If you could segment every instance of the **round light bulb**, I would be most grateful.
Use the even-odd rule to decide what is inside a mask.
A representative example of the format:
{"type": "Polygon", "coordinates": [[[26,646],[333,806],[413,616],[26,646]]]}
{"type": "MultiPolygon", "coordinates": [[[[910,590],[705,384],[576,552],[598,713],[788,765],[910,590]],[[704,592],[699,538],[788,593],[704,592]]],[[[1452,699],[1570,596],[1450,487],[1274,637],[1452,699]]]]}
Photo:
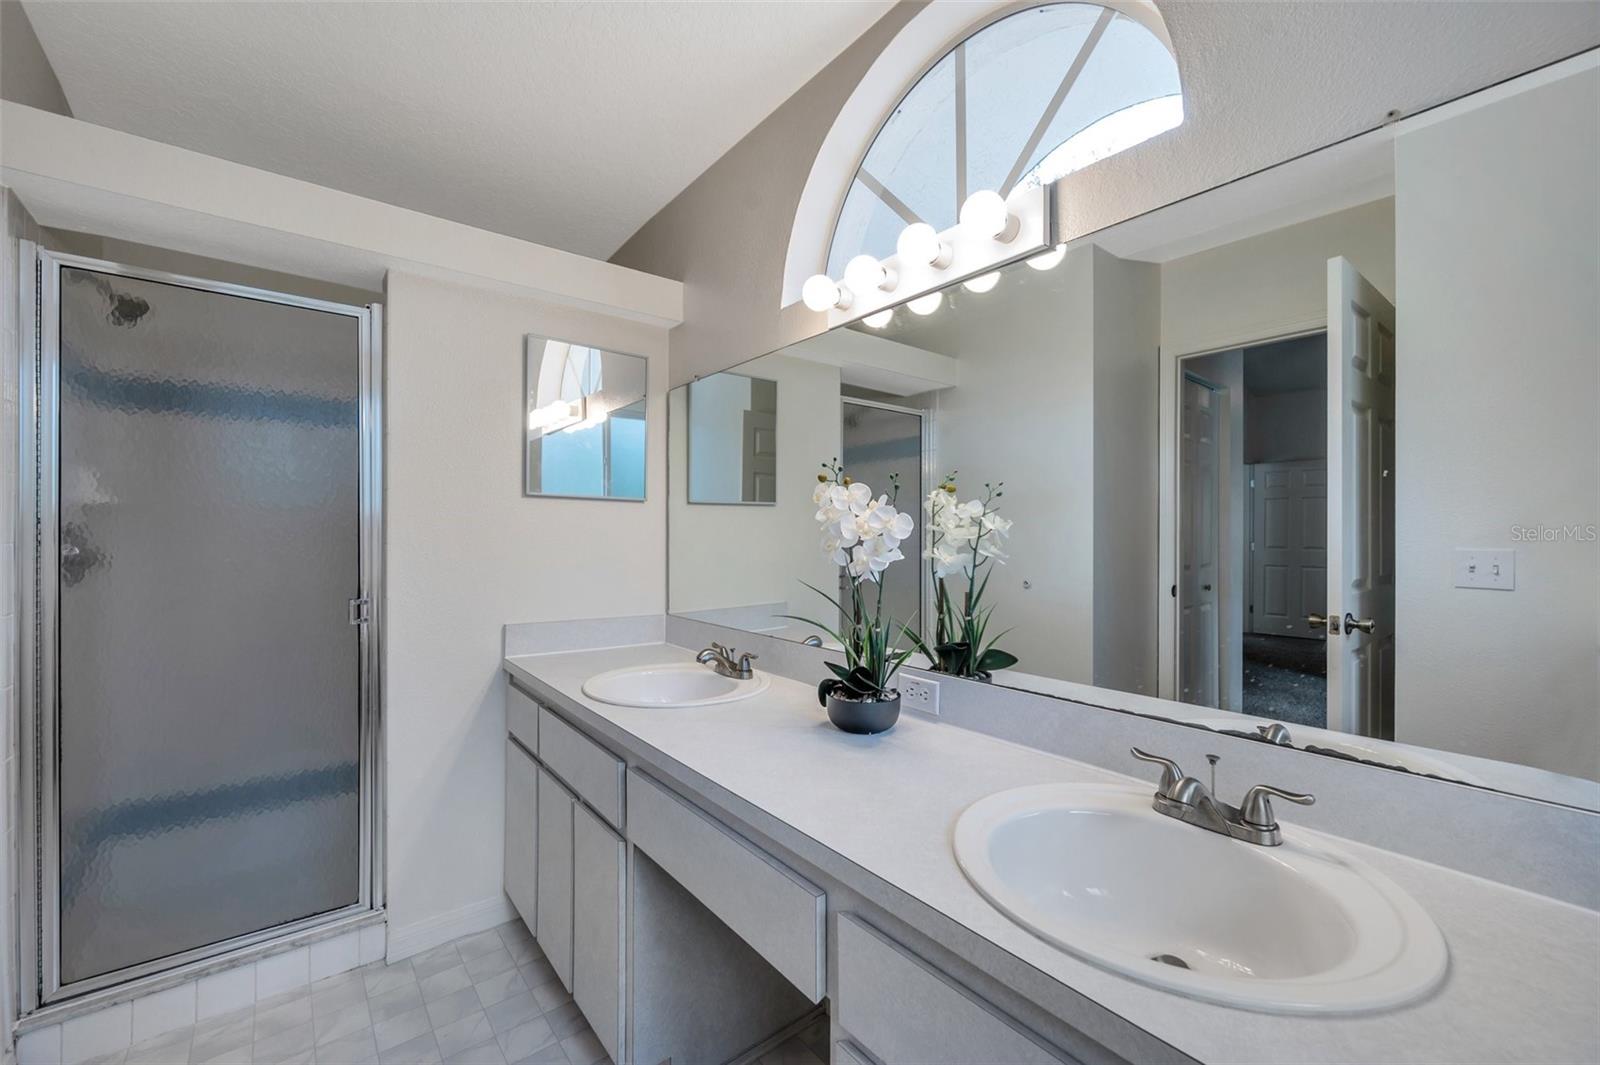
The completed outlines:
{"type": "Polygon", "coordinates": [[[897,252],[900,257],[908,261],[927,264],[939,268],[948,266],[953,255],[950,247],[940,240],[938,232],[928,223],[918,222],[907,226],[897,239],[897,252]]]}
{"type": "Polygon", "coordinates": [[[842,309],[848,307],[851,301],[851,296],[849,290],[825,275],[818,274],[808,278],[802,288],[802,300],[809,309],[820,312],[836,308],[842,309]]]}
{"type": "Polygon", "coordinates": [[[997,284],[1001,276],[999,271],[993,271],[971,278],[963,282],[963,287],[974,293],[984,293],[993,289],[997,284]]]}
{"type": "Polygon", "coordinates": [[[872,329],[881,329],[885,327],[893,320],[893,307],[864,317],[863,323],[872,329]]]}
{"type": "Polygon", "coordinates": [[[962,226],[1001,243],[1007,243],[1015,238],[1020,228],[1020,220],[1011,214],[1003,197],[993,190],[980,190],[967,198],[960,208],[959,217],[962,226]]]}
{"type": "Polygon", "coordinates": [[[920,316],[925,316],[933,313],[938,309],[942,302],[943,295],[942,291],[935,291],[911,300],[906,304],[912,312],[920,316]]]}
{"type": "Polygon", "coordinates": [[[1058,265],[1064,258],[1066,246],[1062,244],[1026,260],[1028,266],[1041,271],[1051,269],[1058,265]]]}
{"type": "Polygon", "coordinates": [[[896,281],[895,273],[871,255],[862,254],[850,259],[844,270],[844,282],[854,291],[869,291],[875,288],[884,291],[892,290],[896,281]]]}

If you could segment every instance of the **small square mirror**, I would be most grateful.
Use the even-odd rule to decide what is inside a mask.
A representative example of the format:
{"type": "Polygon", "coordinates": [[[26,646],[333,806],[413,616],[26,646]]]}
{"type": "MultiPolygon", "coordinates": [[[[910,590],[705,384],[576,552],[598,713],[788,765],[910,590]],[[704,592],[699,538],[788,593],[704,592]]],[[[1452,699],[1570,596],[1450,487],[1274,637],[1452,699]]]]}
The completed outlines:
{"type": "Polygon", "coordinates": [[[641,501],[645,498],[647,431],[646,406],[648,360],[641,356],[613,352],[566,341],[528,335],[525,350],[525,400],[524,495],[532,496],[580,497],[641,501]]]}

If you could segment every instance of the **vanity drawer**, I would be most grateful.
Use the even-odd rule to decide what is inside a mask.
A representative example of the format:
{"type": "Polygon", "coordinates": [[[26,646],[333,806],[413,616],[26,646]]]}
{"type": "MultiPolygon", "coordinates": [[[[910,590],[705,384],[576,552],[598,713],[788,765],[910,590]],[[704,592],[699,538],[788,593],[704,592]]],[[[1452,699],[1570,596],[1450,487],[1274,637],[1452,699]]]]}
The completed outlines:
{"type": "Polygon", "coordinates": [[[636,770],[628,772],[629,838],[671,877],[711,911],[814,1003],[826,994],[824,965],[826,896],[822,890],[636,770]]]}
{"type": "Polygon", "coordinates": [[[959,1065],[979,1061],[1000,1065],[1062,1065],[1070,1059],[1058,1056],[994,1008],[876,930],[846,913],[840,915],[837,924],[838,996],[833,1008],[837,1022],[870,1054],[885,1065],[959,1065]]]}
{"type": "Polygon", "coordinates": [[[539,754],[538,739],[538,716],[540,707],[532,698],[516,686],[508,678],[505,698],[507,730],[526,750],[535,755],[539,754]]]}
{"type": "Polygon", "coordinates": [[[612,755],[546,708],[539,708],[540,759],[590,806],[614,827],[620,829],[623,824],[624,780],[625,763],[612,755]]]}

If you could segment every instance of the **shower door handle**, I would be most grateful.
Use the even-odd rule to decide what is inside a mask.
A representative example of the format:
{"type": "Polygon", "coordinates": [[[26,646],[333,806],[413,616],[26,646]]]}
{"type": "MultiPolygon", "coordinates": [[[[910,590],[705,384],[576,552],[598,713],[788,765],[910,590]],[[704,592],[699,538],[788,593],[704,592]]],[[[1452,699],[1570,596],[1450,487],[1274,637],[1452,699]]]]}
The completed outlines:
{"type": "Polygon", "coordinates": [[[348,606],[348,619],[350,625],[364,625],[370,621],[370,600],[367,596],[349,599],[348,606]]]}

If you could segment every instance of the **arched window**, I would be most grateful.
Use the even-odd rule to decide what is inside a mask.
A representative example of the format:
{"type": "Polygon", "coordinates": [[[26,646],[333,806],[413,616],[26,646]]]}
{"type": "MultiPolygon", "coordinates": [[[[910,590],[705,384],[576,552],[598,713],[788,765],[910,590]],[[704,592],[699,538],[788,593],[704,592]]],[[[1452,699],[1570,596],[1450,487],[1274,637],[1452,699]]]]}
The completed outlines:
{"type": "Polygon", "coordinates": [[[885,119],[857,169],[837,219],[828,252],[827,273],[837,278],[852,257],[865,253],[882,259],[894,253],[896,237],[908,223],[923,221],[942,231],[956,223],[959,206],[969,193],[990,188],[1006,194],[1021,184],[1045,184],[1181,124],[1183,107],[1176,61],[1166,45],[1141,22],[1096,3],[1059,3],[1026,9],[988,24],[959,43],[928,69],[885,119]]]}

